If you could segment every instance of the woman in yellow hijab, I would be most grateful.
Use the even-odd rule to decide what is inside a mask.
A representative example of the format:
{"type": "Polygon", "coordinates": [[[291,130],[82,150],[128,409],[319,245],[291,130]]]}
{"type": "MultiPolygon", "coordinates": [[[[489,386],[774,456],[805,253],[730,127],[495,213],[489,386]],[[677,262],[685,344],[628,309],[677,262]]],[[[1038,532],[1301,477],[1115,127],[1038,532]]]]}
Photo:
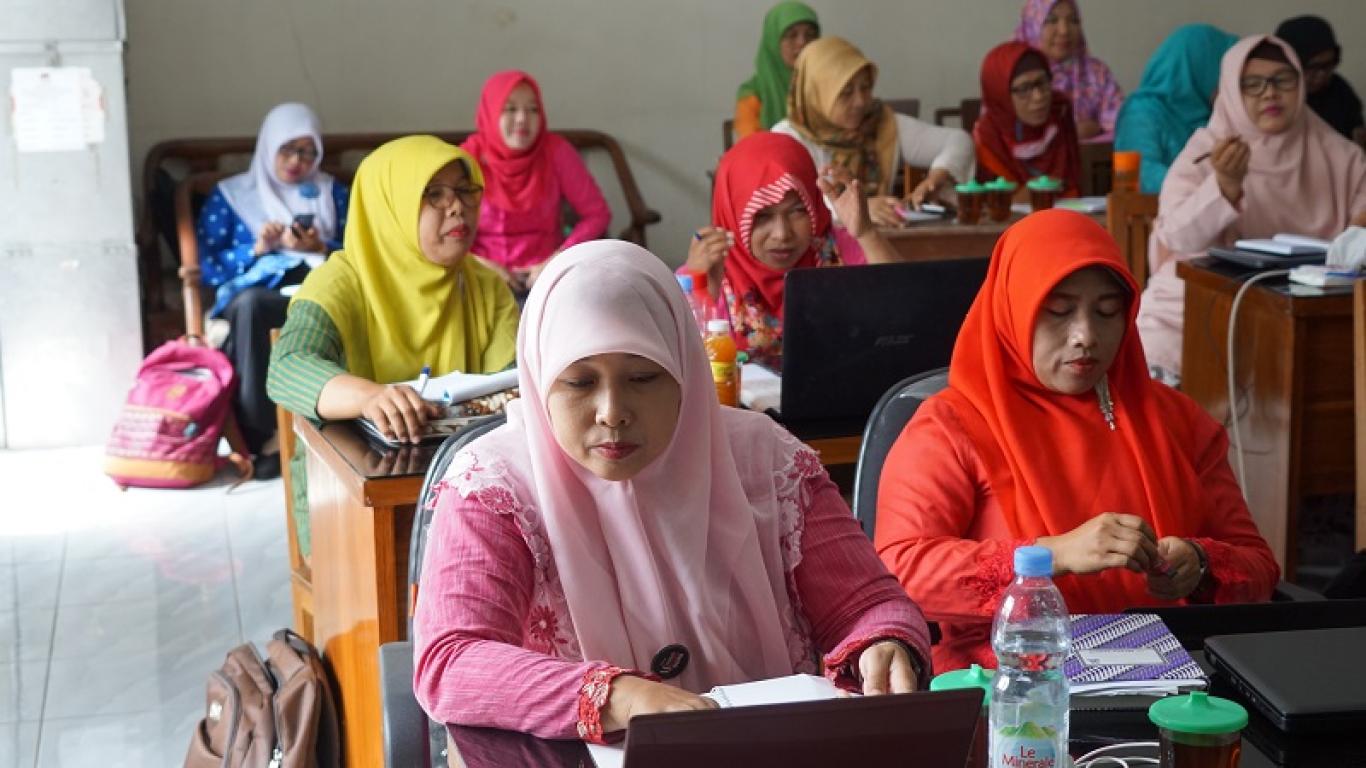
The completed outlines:
{"type": "Polygon", "coordinates": [[[416,378],[425,365],[437,376],[456,370],[478,373],[502,370],[514,362],[518,312],[513,296],[499,277],[467,255],[476,231],[484,179],[473,156],[432,136],[409,136],[380,146],[362,162],[356,174],[343,247],[309,275],[291,302],[287,320],[273,352],[267,384],[270,397],[292,411],[319,421],[367,416],[382,431],[399,440],[415,442],[436,407],[423,401],[411,387],[392,384],[416,378]]]}
{"type": "Polygon", "coordinates": [[[975,171],[975,148],[971,137],[961,130],[936,126],[896,112],[872,95],[879,69],[855,46],[840,37],[825,37],[809,43],[798,56],[789,93],[787,118],[773,126],[772,131],[791,135],[807,147],[818,169],[834,166],[838,174],[856,178],[868,192],[871,220],[880,226],[898,226],[902,221],[896,210],[899,202],[891,196],[892,185],[903,164],[930,169],[926,180],[912,190],[907,190],[907,201],[912,208],[971,179],[975,171]]]}

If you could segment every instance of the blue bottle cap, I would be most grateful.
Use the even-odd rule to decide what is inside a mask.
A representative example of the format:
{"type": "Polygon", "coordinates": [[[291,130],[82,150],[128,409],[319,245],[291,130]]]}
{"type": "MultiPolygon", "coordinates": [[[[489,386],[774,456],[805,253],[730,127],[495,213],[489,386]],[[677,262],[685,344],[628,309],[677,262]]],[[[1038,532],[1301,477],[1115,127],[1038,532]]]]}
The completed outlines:
{"type": "Polygon", "coordinates": [[[690,294],[693,290],[693,279],[691,275],[687,274],[677,274],[676,278],[682,290],[685,294],[690,294]]]}
{"type": "Polygon", "coordinates": [[[1050,549],[1040,546],[1024,546],[1016,549],[1014,553],[1014,571],[1017,576],[1031,577],[1052,576],[1053,570],[1053,557],[1050,549]]]}

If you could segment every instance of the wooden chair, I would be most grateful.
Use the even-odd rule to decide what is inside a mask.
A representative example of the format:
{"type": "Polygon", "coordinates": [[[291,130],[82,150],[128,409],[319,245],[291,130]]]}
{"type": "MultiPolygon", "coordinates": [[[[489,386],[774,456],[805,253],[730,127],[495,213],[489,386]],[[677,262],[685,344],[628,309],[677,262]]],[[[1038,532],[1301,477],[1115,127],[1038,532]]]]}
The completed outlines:
{"type": "Polygon", "coordinates": [[[1154,222],[1158,212],[1158,196],[1127,192],[1112,192],[1107,195],[1107,228],[1119,247],[1127,265],[1141,288],[1146,286],[1149,268],[1148,255],[1148,245],[1154,222]]]}
{"type": "Polygon", "coordinates": [[[976,122],[980,115],[982,103],[980,98],[966,98],[961,100],[959,107],[948,107],[935,110],[934,121],[937,125],[945,125],[948,119],[953,118],[958,120],[962,129],[971,133],[976,122]]]}
{"type": "Polygon", "coordinates": [[[1113,166],[1113,144],[1109,142],[1101,143],[1081,143],[1080,148],[1081,176],[1080,181],[1080,191],[1083,196],[1099,196],[1109,194],[1112,188],[1113,166]]]}
{"type": "MultiPolygon", "coordinates": [[[[284,492],[287,537],[290,569],[294,630],[311,643],[313,642],[313,610],[310,562],[300,551],[294,515],[293,477],[291,471],[291,463],[296,451],[296,436],[293,429],[293,414],[277,404],[277,436],[284,492]]],[[[272,346],[278,341],[280,329],[272,329],[269,334],[272,346]]]]}
{"type": "Polygon", "coordinates": [[[731,117],[723,121],[723,151],[728,151],[734,144],[735,139],[734,126],[734,121],[731,117]]]}
{"type": "MultiPolygon", "coordinates": [[[[165,236],[178,253],[187,320],[185,328],[202,327],[202,305],[197,309],[199,320],[190,321],[189,293],[198,294],[198,255],[193,236],[198,204],[218,180],[246,166],[254,150],[255,137],[169,140],[151,147],[144,162],[142,178],[144,204],[137,231],[144,331],[150,323],[149,316],[166,314],[158,239],[165,236]],[[161,221],[153,201],[165,195],[167,185],[172,185],[170,221],[161,221]],[[190,216],[187,240],[184,216],[190,216]],[[195,282],[191,287],[187,282],[191,273],[195,282]],[[188,195],[182,205],[182,194],[188,195]]],[[[624,153],[617,141],[603,132],[588,130],[557,131],[582,153],[605,153],[617,178],[629,222],[616,236],[645,246],[647,226],[660,222],[660,214],[646,205],[624,153]]],[[[379,145],[409,133],[370,133],[362,134],[325,134],[322,141],[326,150],[322,169],[344,180],[349,180],[361,159],[379,145]]],[[[448,132],[432,134],[455,145],[465,140],[470,132],[448,132]]],[[[145,343],[151,348],[163,341],[161,334],[144,333],[145,343]]]]}
{"type": "Polygon", "coordinates": [[[1357,551],[1366,551],[1366,280],[1357,280],[1354,287],[1354,311],[1353,316],[1354,338],[1355,440],[1356,480],[1355,546],[1357,551]]]}

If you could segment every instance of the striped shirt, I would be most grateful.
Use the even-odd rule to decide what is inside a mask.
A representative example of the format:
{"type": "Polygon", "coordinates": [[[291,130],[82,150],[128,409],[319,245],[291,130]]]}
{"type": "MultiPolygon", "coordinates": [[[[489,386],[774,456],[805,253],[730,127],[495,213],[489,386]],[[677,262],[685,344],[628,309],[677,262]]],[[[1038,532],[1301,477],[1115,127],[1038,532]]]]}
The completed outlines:
{"type": "Polygon", "coordinates": [[[273,349],[267,377],[267,391],[270,398],[290,411],[317,421],[322,421],[316,410],[321,390],[334,377],[346,373],[342,337],[336,325],[324,309],[314,301],[300,300],[291,303],[287,320],[273,349]]]}

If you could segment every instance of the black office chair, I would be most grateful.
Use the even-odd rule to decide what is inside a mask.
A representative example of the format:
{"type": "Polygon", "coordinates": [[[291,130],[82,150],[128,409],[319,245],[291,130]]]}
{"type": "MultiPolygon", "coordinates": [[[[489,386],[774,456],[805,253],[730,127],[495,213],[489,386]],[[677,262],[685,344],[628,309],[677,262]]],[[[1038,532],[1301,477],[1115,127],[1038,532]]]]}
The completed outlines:
{"type": "Polygon", "coordinates": [[[435,511],[431,507],[433,486],[445,475],[455,455],[471,442],[505,423],[505,415],[497,414],[480,419],[444,441],[435,453],[426,473],[418,500],[410,539],[409,572],[408,641],[386,643],[379,648],[384,757],[386,766],[395,767],[431,766],[441,768],[447,765],[445,726],[430,720],[417,702],[412,687],[414,673],[412,635],[412,623],[428,533],[435,511]]]}
{"type": "Polygon", "coordinates": [[[948,368],[940,368],[910,376],[890,388],[874,406],[864,430],[856,468],[853,492],[853,512],[869,539],[873,538],[875,524],[878,488],[882,467],[893,444],[922,402],[947,386],[948,368]]]}

